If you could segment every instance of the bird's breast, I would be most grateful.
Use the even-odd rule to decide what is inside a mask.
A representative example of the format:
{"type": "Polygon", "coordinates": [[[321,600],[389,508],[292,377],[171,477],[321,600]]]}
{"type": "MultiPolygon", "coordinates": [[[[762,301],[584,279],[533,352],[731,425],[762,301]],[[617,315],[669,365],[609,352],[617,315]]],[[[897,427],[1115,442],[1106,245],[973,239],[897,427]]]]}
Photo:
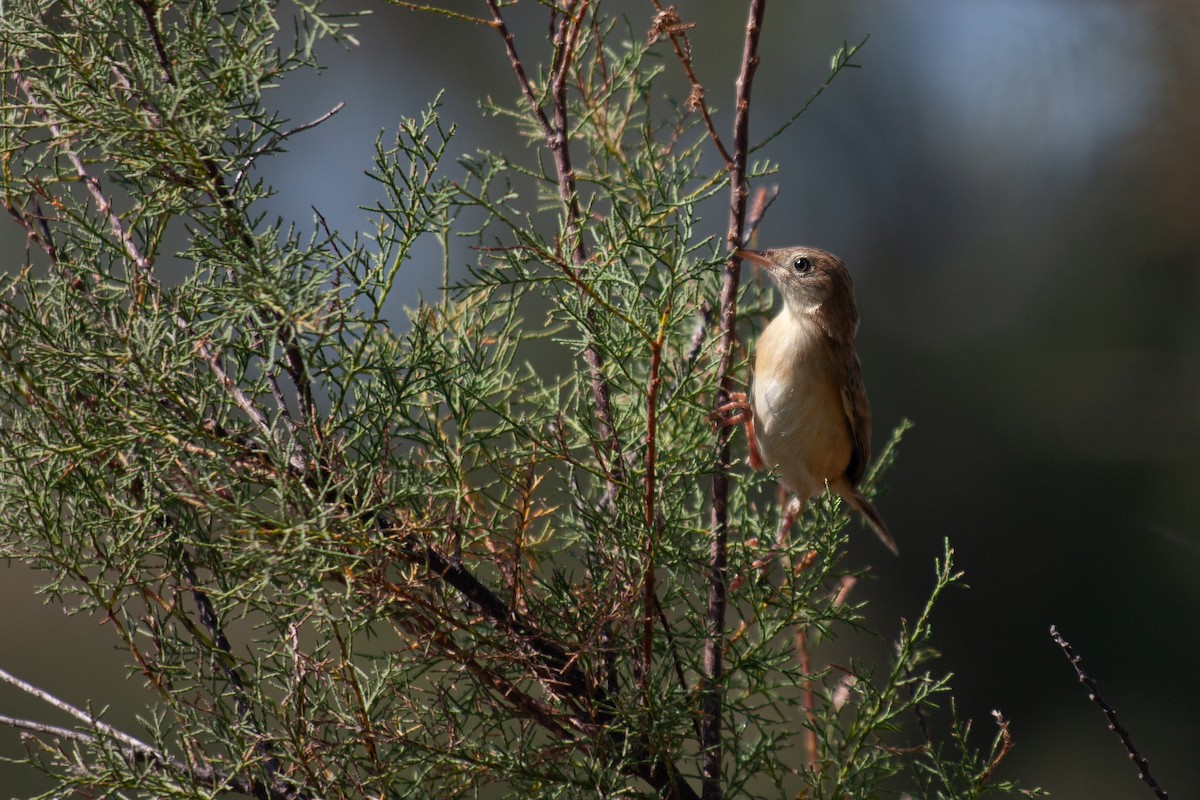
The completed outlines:
{"type": "Polygon", "coordinates": [[[779,479],[789,488],[805,497],[820,493],[826,481],[833,481],[843,475],[850,461],[852,441],[841,394],[844,371],[839,369],[828,341],[815,323],[790,315],[786,310],[762,332],[756,350],[752,394],[756,433],[760,451],[767,466],[778,468],[779,479]]]}

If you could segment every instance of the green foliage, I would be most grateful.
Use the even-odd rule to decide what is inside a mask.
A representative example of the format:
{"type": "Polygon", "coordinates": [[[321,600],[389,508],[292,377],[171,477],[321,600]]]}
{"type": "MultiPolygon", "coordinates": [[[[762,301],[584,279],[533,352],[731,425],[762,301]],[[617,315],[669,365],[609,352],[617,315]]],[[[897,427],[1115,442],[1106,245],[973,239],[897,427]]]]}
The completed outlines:
{"type": "Polygon", "coordinates": [[[932,603],[955,580],[948,548],[925,612],[902,630],[892,663],[818,667],[823,639],[863,629],[861,607],[846,601],[845,520],[834,498],[813,505],[797,532],[777,548],[770,478],[740,469],[728,497],[728,573],[711,570],[710,489],[720,447],[707,419],[720,379],[712,314],[726,253],[699,209],[730,191],[728,170],[704,167],[712,141],[696,110],[660,102],[666,50],[588,8],[557,22],[561,36],[543,73],[526,64],[532,97],[566,115],[569,176],[525,95],[485,110],[531,139],[522,154],[457,153],[437,101],[378,142],[373,176],[382,189],[365,237],[345,237],[319,223],[306,235],[262,212],[270,190],[251,169],[296,134],[270,107],[269,90],[294,70],[316,67],[312,48],[324,37],[352,44],[348,24],[311,3],[5,2],[0,20],[6,67],[2,147],[5,207],[31,243],[23,266],[4,275],[0,308],[0,554],[41,569],[47,594],[70,610],[104,616],[127,653],[152,710],[135,740],[97,723],[39,732],[27,760],[57,781],[49,796],[204,797],[233,791],[280,798],[475,796],[550,797],[696,796],[704,698],[719,696],[724,771],[719,796],[864,797],[907,790],[929,797],[974,797],[1013,789],[990,780],[1007,738],[979,755],[958,726],[948,747],[918,732],[917,721],[948,692],[947,677],[929,671],[932,603]],[[422,238],[439,244],[448,270],[444,294],[395,321],[384,313],[422,238]],[[450,279],[451,237],[467,237],[479,255],[468,275],[450,279]],[[727,629],[711,629],[707,599],[715,583],[729,590],[727,629]],[[704,659],[707,645],[723,653],[724,670],[714,678],[704,659]],[[165,251],[171,232],[187,234],[182,253],[165,251]],[[536,186],[532,204],[513,187],[536,186]]]}

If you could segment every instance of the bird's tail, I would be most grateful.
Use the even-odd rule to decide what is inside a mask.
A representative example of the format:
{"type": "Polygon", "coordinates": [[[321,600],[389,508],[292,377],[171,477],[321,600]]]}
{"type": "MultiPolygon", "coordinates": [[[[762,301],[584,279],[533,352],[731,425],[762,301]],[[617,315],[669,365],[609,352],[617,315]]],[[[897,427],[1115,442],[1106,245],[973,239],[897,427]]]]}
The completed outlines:
{"type": "Polygon", "coordinates": [[[842,496],[850,500],[851,504],[862,514],[867,523],[887,548],[895,555],[899,556],[899,550],[882,517],[872,503],[856,490],[842,496]]]}

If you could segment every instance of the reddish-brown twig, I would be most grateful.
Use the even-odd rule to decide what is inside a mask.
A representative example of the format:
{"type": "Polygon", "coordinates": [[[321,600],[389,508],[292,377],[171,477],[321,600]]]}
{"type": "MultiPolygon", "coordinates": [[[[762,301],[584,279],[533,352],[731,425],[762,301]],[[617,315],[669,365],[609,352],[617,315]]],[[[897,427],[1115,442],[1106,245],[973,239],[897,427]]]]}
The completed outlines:
{"type": "Polygon", "coordinates": [[[1009,722],[1005,720],[998,709],[991,712],[999,728],[999,748],[985,770],[976,781],[976,788],[981,790],[990,782],[995,770],[1012,749],[1014,742],[1009,729],[1009,722]]]}
{"type": "Polygon", "coordinates": [[[653,638],[657,600],[655,581],[654,531],[656,522],[656,502],[657,415],[658,393],[661,382],[660,372],[662,349],[666,331],[666,313],[657,336],[651,344],[651,359],[647,403],[647,428],[646,439],[644,503],[645,513],[645,548],[643,560],[644,617],[643,640],[643,675],[646,682],[645,690],[649,692],[649,676],[652,668],[653,638]]]}
{"type": "Polygon", "coordinates": [[[806,725],[804,736],[805,752],[808,768],[815,768],[818,760],[819,746],[815,726],[816,717],[815,712],[816,702],[811,673],[811,662],[806,628],[802,625],[797,627],[794,643],[799,669],[803,673],[802,686],[802,701],[806,725]]]}
{"type": "MultiPolygon", "coordinates": [[[[727,564],[729,467],[731,451],[729,429],[718,430],[718,450],[711,490],[711,536],[706,617],[707,632],[703,650],[701,749],[702,795],[705,800],[718,800],[722,795],[722,739],[724,619],[727,601],[727,564]]],[[[732,389],[731,368],[736,342],[736,304],[741,262],[735,252],[741,246],[748,190],[745,184],[746,155],[748,150],[750,101],[753,78],[759,62],[758,47],[766,0],[750,0],[740,72],[736,85],[732,162],[730,170],[730,214],[726,238],[728,254],[718,312],[717,374],[718,386],[716,408],[728,404],[732,389]]]]}
{"type": "Polygon", "coordinates": [[[701,114],[710,137],[729,170],[734,167],[734,157],[730,155],[716,129],[705,100],[705,91],[693,68],[690,42],[686,33],[695,24],[686,24],[681,21],[674,5],[664,9],[658,0],[652,0],[657,11],[648,38],[652,44],[665,34],[670,40],[691,85],[687,108],[698,110],[701,114]]]}

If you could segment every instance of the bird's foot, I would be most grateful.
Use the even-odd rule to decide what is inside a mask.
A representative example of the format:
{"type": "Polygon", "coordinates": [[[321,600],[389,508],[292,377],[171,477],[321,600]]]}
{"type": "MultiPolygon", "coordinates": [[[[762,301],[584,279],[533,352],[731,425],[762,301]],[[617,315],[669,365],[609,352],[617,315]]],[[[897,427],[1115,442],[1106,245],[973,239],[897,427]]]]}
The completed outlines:
{"type": "Polygon", "coordinates": [[[734,392],[729,394],[729,401],[719,406],[707,417],[713,426],[714,431],[733,426],[744,426],[748,443],[750,466],[757,471],[766,467],[758,448],[755,433],[753,410],[747,394],[743,392],[734,392]]]}

